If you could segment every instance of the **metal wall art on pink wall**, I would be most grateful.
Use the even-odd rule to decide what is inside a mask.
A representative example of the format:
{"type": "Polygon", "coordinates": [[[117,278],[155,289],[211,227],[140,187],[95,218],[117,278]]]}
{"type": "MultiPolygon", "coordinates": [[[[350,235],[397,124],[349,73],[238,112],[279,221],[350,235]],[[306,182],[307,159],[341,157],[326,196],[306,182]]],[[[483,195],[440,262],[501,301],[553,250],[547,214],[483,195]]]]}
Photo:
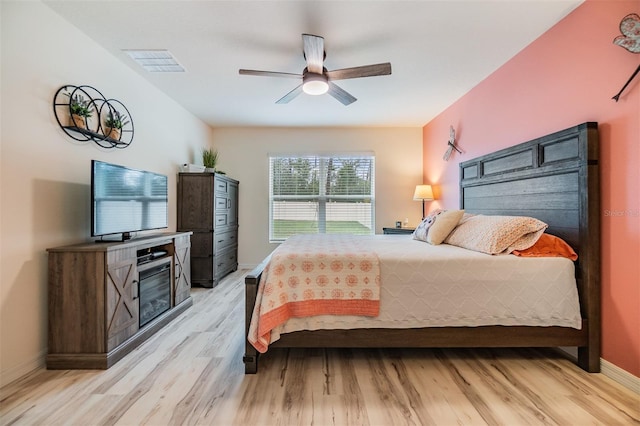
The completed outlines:
{"type": "MultiPolygon", "coordinates": [[[[613,43],[626,49],[632,53],[640,53],[640,16],[634,12],[624,17],[620,23],[620,31],[622,34],[617,36],[613,41],[613,43]]],[[[617,102],[621,94],[640,71],[640,64],[619,92],[612,98],[617,102]]]]}
{"type": "Polygon", "coordinates": [[[456,140],[455,139],[455,131],[453,127],[454,126],[450,126],[450,137],[447,143],[448,147],[443,157],[443,161],[448,161],[451,155],[453,150],[457,151],[458,153],[462,154],[462,152],[455,144],[456,140]]]}

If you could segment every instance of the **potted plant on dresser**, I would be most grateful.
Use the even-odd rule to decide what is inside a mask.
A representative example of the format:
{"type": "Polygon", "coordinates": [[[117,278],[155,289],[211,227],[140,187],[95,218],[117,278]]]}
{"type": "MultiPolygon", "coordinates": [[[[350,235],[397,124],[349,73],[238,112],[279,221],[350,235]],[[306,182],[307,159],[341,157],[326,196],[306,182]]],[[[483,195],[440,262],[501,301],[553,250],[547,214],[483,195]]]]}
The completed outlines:
{"type": "Polygon", "coordinates": [[[203,163],[206,172],[215,172],[218,159],[218,154],[217,150],[211,149],[203,149],[202,155],[203,163]]]}
{"type": "Polygon", "coordinates": [[[106,118],[104,123],[105,125],[104,134],[109,138],[116,140],[120,140],[121,135],[121,131],[124,126],[129,123],[128,117],[116,110],[109,110],[106,118]]]}
{"type": "Polygon", "coordinates": [[[92,116],[93,110],[92,99],[85,99],[82,94],[77,94],[73,96],[68,93],[64,94],[69,97],[69,107],[70,111],[69,122],[69,126],[76,127],[87,130],[88,126],[87,120],[92,116]]]}

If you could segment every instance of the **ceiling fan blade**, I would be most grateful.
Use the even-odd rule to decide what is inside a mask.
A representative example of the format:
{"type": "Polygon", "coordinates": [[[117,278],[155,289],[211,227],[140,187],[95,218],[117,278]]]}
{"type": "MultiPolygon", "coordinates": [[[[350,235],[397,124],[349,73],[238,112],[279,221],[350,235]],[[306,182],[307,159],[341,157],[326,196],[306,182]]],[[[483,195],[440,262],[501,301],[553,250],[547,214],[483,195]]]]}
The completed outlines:
{"type": "Polygon", "coordinates": [[[324,41],[323,37],[307,34],[302,34],[304,51],[308,71],[313,73],[322,74],[323,72],[324,48],[324,41]]]}
{"type": "Polygon", "coordinates": [[[295,88],[284,96],[278,100],[277,99],[276,104],[285,104],[289,102],[302,93],[302,84],[301,84],[295,88]]]}
{"type": "Polygon", "coordinates": [[[355,78],[376,76],[385,75],[391,75],[391,64],[387,62],[388,63],[383,63],[335,70],[326,72],[326,76],[331,80],[338,80],[355,78]]]}
{"type": "Polygon", "coordinates": [[[302,74],[297,74],[280,72],[262,71],[254,70],[240,69],[239,72],[240,75],[245,75],[262,76],[273,77],[296,78],[302,78],[302,74]]]}
{"type": "Polygon", "coordinates": [[[335,84],[329,81],[328,84],[329,85],[328,94],[329,94],[346,106],[356,101],[357,99],[347,92],[335,84]]]}

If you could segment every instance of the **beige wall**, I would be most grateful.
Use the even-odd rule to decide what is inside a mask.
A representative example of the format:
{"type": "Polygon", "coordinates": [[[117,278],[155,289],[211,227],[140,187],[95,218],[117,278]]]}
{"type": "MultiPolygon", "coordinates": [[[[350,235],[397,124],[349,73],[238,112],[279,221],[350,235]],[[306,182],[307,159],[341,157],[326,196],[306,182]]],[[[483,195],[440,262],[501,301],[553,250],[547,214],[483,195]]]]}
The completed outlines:
{"type": "Polygon", "coordinates": [[[47,342],[46,248],[82,241],[88,239],[90,222],[90,159],[97,159],[169,175],[169,226],[175,230],[177,164],[194,161],[193,155],[211,143],[213,130],[156,89],[40,2],[9,2],[1,1],[1,67],[0,236],[0,383],[4,384],[42,364],[47,342]],[[135,121],[135,137],[130,147],[122,150],[105,150],[92,143],[76,143],[59,128],[52,111],[52,99],[57,89],[66,84],[94,86],[108,97],[119,99],[127,106],[135,121]]]}
{"type": "Polygon", "coordinates": [[[201,163],[199,152],[203,146],[213,146],[221,151],[220,168],[240,181],[240,264],[255,265],[276,246],[268,243],[268,153],[372,151],[376,154],[376,232],[407,217],[414,226],[421,216],[420,204],[411,200],[414,186],[422,181],[422,132],[421,128],[373,129],[212,129],[179,106],[40,2],[0,2],[1,33],[0,228],[0,385],[5,384],[44,364],[47,341],[47,248],[84,241],[90,236],[90,159],[97,159],[169,175],[169,230],[176,229],[176,165],[187,162],[201,163]],[[123,150],[104,150],[91,143],[79,143],[68,137],[58,126],[52,110],[52,97],[64,84],[91,85],[126,104],[135,121],[135,137],[131,146],[123,150]]]}
{"type": "Polygon", "coordinates": [[[377,233],[381,233],[383,227],[394,226],[396,220],[408,218],[411,225],[416,225],[421,217],[421,204],[412,200],[415,185],[422,183],[422,128],[216,128],[214,132],[214,146],[220,153],[219,169],[224,170],[231,177],[240,181],[239,240],[239,264],[246,267],[257,264],[277,246],[268,242],[268,153],[311,153],[371,151],[375,154],[376,173],[375,178],[376,194],[375,225],[377,233]]]}

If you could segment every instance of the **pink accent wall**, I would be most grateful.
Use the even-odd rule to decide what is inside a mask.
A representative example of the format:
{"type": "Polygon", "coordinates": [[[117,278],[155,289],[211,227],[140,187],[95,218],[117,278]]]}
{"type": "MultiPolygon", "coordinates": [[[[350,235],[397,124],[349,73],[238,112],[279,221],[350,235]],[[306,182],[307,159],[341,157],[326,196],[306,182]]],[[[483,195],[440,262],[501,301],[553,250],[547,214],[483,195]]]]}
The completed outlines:
{"type": "Polygon", "coordinates": [[[424,182],[437,185],[439,200],[432,203],[431,207],[456,208],[459,204],[458,163],[469,159],[588,121],[599,122],[600,143],[602,254],[602,358],[640,378],[640,74],[627,88],[617,103],[610,98],[620,89],[640,63],[640,56],[613,44],[612,40],[619,34],[619,21],[629,13],[640,13],[638,1],[608,1],[588,0],[425,126],[423,130],[424,182]],[[454,153],[448,162],[443,161],[450,125],[454,125],[459,145],[465,154],[454,153]]]}

